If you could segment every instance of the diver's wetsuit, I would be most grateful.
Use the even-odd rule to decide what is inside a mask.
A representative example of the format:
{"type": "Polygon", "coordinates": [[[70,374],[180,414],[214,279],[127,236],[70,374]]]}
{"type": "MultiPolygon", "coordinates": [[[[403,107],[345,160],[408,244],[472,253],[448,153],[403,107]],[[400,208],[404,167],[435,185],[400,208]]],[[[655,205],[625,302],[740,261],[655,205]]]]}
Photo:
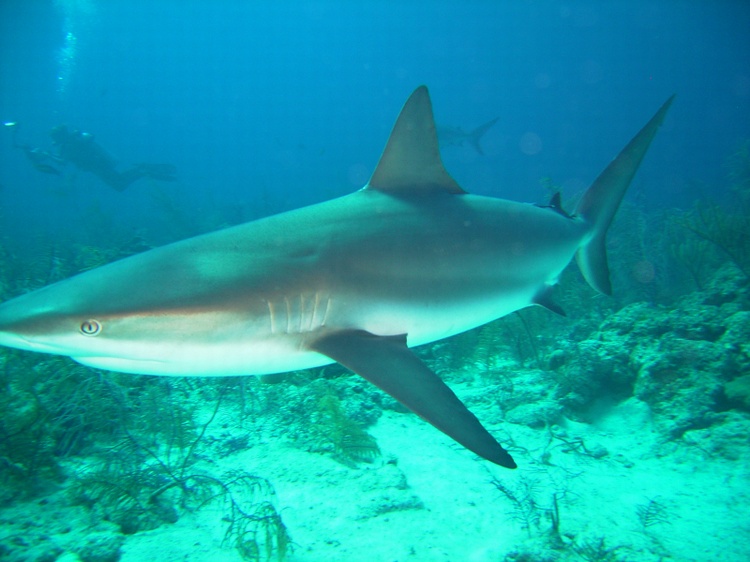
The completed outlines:
{"type": "Polygon", "coordinates": [[[56,156],[47,151],[33,147],[28,144],[22,144],[18,142],[18,134],[19,124],[16,122],[8,122],[3,125],[12,131],[12,147],[23,150],[26,156],[34,168],[40,172],[55,175],[62,175],[62,172],[58,166],[65,163],[56,156]]]}
{"type": "Polygon", "coordinates": [[[63,163],[58,158],[46,151],[25,144],[23,145],[15,145],[16,148],[22,149],[34,168],[40,172],[59,176],[62,175],[62,171],[56,166],[63,163]]]}
{"type": "Polygon", "coordinates": [[[90,172],[118,191],[123,191],[132,183],[144,177],[165,181],[175,181],[175,167],[169,164],[139,164],[122,172],[117,171],[117,165],[114,159],[105,149],[95,142],[93,135],[76,130],[70,132],[65,125],[60,125],[53,128],[50,134],[54,142],[56,155],[60,160],[71,163],[82,170],[90,172]]]}

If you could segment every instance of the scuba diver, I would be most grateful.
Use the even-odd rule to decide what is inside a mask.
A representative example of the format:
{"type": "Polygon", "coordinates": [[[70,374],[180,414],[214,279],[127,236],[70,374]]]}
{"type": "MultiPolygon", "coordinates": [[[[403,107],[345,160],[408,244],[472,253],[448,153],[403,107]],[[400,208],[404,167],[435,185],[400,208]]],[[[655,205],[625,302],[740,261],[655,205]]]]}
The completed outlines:
{"type": "Polygon", "coordinates": [[[31,146],[27,144],[19,144],[17,139],[19,123],[15,122],[4,123],[6,128],[12,129],[12,137],[13,147],[23,150],[25,154],[35,169],[43,173],[51,174],[61,176],[62,172],[59,166],[65,163],[62,160],[49,152],[31,146]]]}
{"type": "Polygon", "coordinates": [[[92,134],[76,130],[70,130],[64,125],[55,126],[50,132],[53,143],[52,151],[44,151],[17,142],[18,123],[6,123],[6,127],[13,127],[13,146],[22,149],[30,160],[35,169],[45,173],[62,175],[61,167],[68,163],[73,164],[76,168],[92,173],[108,185],[118,191],[123,191],[134,182],[145,177],[163,181],[175,181],[176,168],[170,164],[155,164],[141,163],[123,171],[118,171],[115,159],[95,141],[92,134]]]}

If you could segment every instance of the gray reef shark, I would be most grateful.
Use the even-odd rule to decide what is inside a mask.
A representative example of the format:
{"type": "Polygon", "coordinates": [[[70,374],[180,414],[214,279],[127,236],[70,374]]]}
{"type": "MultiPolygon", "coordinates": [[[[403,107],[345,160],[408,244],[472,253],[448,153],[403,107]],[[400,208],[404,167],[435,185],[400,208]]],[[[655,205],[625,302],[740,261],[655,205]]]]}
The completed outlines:
{"type": "Polygon", "coordinates": [[[439,145],[443,148],[451,146],[462,146],[467,143],[472,146],[479,155],[485,155],[479,141],[489,129],[497,122],[499,118],[495,118],[468,132],[459,127],[440,125],[437,126],[437,130],[439,145]]]}
{"type": "Polygon", "coordinates": [[[498,465],[515,469],[516,463],[447,386],[408,347],[426,344],[473,328],[535,303],[560,312],[548,294],[574,255],[586,279],[599,293],[611,293],[605,250],[606,231],[671,102],[671,97],[586,191],[572,215],[563,212],[557,196],[548,208],[466,193],[442,166],[428,88],[418,87],[400,113],[376,169],[365,187],[350,195],[161,247],[94,269],[0,304],[0,344],[25,350],[66,355],[87,366],[129,373],[180,376],[261,375],[315,367],[337,361],[376,385],[469,450],[498,465]]]}

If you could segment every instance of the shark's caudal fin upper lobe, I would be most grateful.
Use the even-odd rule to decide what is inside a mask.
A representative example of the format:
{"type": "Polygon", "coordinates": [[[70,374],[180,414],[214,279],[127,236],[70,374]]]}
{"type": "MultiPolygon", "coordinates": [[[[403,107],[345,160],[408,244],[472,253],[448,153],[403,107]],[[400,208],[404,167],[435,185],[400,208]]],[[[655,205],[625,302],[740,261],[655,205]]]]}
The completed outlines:
{"type": "Polygon", "coordinates": [[[607,231],[629,185],[645,155],[675,96],[673,94],[662,106],[650,120],[598,177],[585,193],[575,211],[575,215],[580,217],[591,225],[592,235],[589,241],[580,247],[576,255],[577,262],[587,282],[595,289],[604,294],[611,295],[612,291],[606,255],[605,240],[607,231]]]}
{"type": "Polygon", "coordinates": [[[484,155],[484,153],[480,143],[481,139],[484,135],[500,118],[494,118],[471,131],[469,135],[469,139],[471,144],[474,148],[480,155],[484,155]]]}

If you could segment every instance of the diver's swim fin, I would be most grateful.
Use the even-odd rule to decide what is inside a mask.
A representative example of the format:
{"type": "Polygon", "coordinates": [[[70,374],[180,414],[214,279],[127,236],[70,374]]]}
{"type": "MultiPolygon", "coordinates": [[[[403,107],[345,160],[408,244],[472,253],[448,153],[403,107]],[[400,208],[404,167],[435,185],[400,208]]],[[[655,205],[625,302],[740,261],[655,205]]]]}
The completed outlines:
{"type": "Polygon", "coordinates": [[[48,174],[60,176],[62,175],[62,172],[58,169],[48,164],[38,163],[40,164],[31,164],[37,171],[48,174]]]}
{"type": "Polygon", "coordinates": [[[176,167],[173,165],[164,163],[162,164],[143,163],[138,165],[139,167],[147,177],[161,181],[176,181],[176,167]]]}

